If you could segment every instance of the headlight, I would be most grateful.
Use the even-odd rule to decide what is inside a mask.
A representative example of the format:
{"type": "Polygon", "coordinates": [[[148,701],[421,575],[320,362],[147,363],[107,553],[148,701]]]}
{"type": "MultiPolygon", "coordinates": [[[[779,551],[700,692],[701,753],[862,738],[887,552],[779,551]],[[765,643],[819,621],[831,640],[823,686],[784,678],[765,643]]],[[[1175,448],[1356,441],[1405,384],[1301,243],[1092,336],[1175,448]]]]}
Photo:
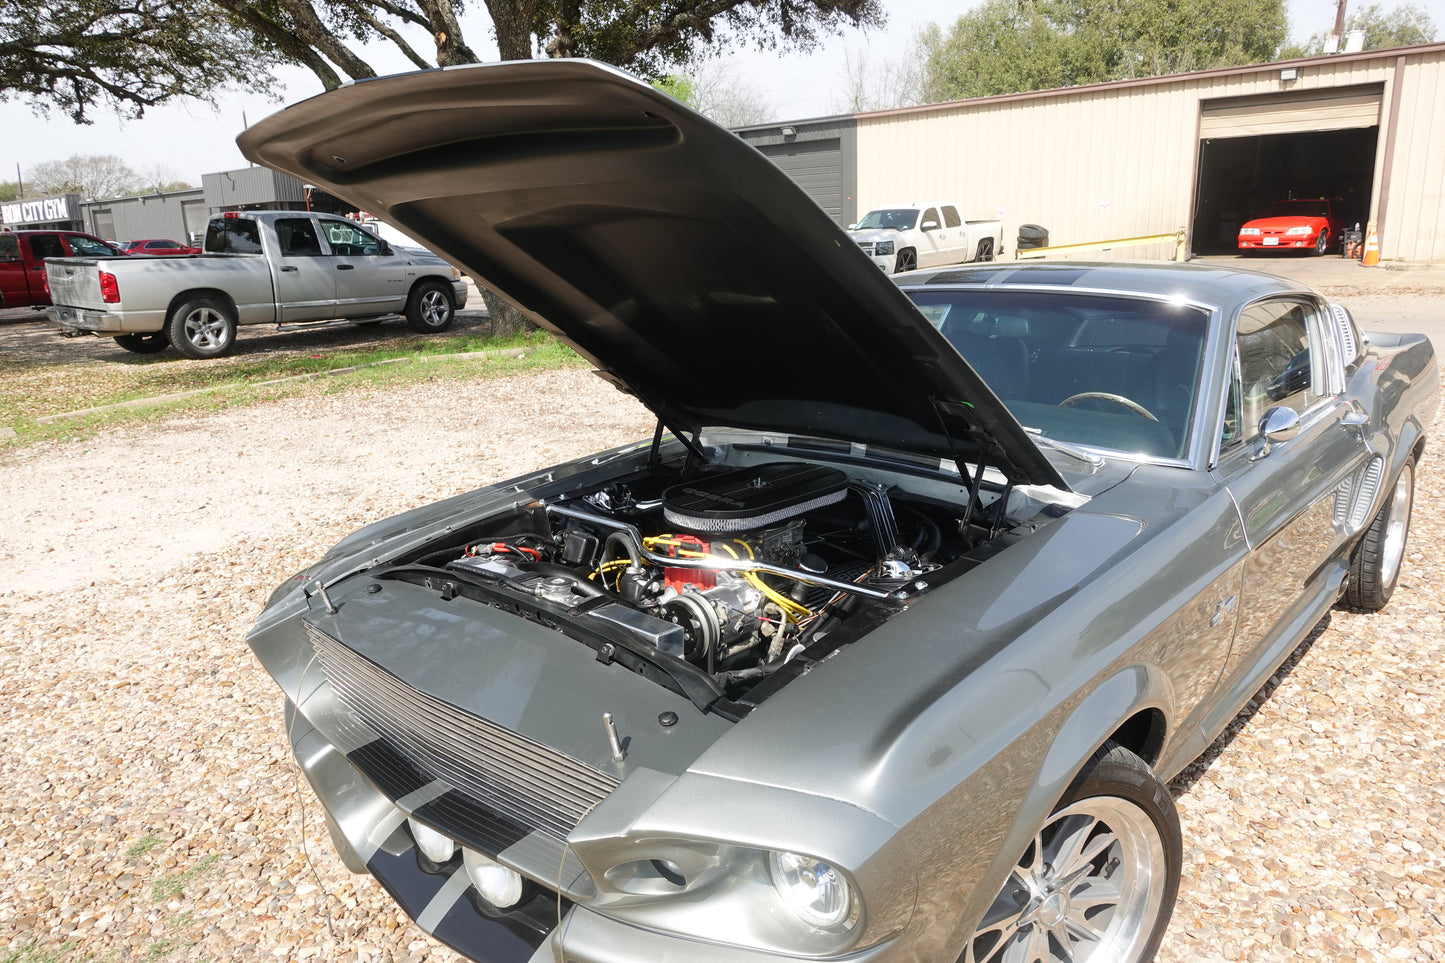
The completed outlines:
{"type": "Polygon", "coordinates": [[[835,867],[814,858],[789,852],[773,852],[770,858],[770,868],[773,884],[785,906],[802,921],[817,928],[831,930],[846,928],[857,920],[856,902],[847,879],[835,867]]]}
{"type": "Polygon", "coordinates": [[[1242,236],[1257,236],[1261,234],[1261,229],[1252,227],[1245,227],[1240,229],[1239,234],[1242,236]]]}
{"type": "Polygon", "coordinates": [[[877,241],[874,247],[874,255],[892,255],[895,251],[895,241],[891,240],[877,241]]]}
{"type": "Polygon", "coordinates": [[[1285,233],[1290,236],[1295,236],[1308,235],[1313,233],[1313,229],[1308,226],[1296,226],[1294,227],[1290,227],[1285,233]]]}

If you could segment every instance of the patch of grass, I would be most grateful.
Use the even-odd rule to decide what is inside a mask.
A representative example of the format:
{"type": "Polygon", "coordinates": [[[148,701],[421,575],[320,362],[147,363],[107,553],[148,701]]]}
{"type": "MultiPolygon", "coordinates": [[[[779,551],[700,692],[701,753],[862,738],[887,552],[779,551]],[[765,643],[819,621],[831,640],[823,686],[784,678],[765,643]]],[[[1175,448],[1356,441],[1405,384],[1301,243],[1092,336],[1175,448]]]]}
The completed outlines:
{"type": "Polygon", "coordinates": [[[152,850],[166,842],[165,838],[154,833],[150,833],[138,840],[127,849],[123,857],[128,861],[133,861],[147,854],[152,850]]]}
{"type": "Polygon", "coordinates": [[[179,897],[189,883],[207,872],[220,859],[219,854],[212,853],[191,866],[157,880],[152,884],[151,897],[155,902],[165,902],[179,897]]]}
{"type": "Polygon", "coordinates": [[[31,944],[7,951],[0,955],[0,963],[56,963],[67,958],[74,947],[72,943],[66,943],[56,947],[48,947],[44,948],[31,944]]]}
{"type": "Polygon", "coordinates": [[[178,412],[202,412],[364,386],[385,386],[425,379],[477,380],[584,364],[576,354],[549,333],[541,332],[504,339],[465,334],[442,339],[419,339],[414,342],[355,349],[325,349],[321,352],[239,357],[207,362],[175,361],[170,364],[61,366],[0,373],[0,425],[13,428],[16,436],[0,444],[0,451],[41,441],[85,437],[99,430],[126,424],[151,422],[178,412]],[[527,349],[527,357],[464,357],[473,353],[527,349]],[[44,424],[37,419],[94,408],[101,410],[44,424]]]}

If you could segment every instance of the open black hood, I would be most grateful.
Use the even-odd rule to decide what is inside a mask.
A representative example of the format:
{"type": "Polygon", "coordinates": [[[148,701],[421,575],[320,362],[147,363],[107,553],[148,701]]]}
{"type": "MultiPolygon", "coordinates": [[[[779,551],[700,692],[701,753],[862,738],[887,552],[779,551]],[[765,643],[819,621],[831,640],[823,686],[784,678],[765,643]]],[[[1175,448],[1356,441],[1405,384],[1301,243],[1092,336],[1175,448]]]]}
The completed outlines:
{"type": "Polygon", "coordinates": [[[729,426],[826,437],[990,464],[1018,483],[1067,487],[1010,413],[904,295],[782,170],[731,133],[624,72],[582,60],[545,60],[433,70],[359,82],[294,105],[249,128],[237,140],[245,157],[314,184],[400,227],[478,278],[555,333],[649,406],[674,430],[729,426]]]}

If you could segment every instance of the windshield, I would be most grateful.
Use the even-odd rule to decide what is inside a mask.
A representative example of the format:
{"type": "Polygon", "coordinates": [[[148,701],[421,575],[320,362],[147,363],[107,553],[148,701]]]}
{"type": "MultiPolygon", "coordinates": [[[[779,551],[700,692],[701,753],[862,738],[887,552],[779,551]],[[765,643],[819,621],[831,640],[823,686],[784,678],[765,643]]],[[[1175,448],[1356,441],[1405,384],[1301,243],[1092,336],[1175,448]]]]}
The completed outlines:
{"type": "Polygon", "coordinates": [[[1264,212],[1263,217],[1327,217],[1329,213],[1329,206],[1326,200],[1295,200],[1293,201],[1281,201],[1271,204],[1264,212]]]}
{"type": "Polygon", "coordinates": [[[1192,423],[1208,314],[1199,308],[1129,297],[1008,291],[948,291],[916,290],[908,292],[924,315],[964,357],[1025,428],[1046,438],[1128,453],[1167,458],[1184,458],[1192,423]]]}
{"type": "Polygon", "coordinates": [[[882,209],[868,212],[856,225],[857,229],[879,229],[910,230],[914,227],[919,213],[917,209],[882,209]]]}

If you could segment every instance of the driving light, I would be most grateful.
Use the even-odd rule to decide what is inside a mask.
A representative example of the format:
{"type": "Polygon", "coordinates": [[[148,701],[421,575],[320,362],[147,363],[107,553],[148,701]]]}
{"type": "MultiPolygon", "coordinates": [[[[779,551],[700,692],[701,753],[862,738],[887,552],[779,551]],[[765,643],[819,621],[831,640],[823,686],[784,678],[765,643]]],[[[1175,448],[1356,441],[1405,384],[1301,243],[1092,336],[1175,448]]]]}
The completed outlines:
{"type": "Polygon", "coordinates": [[[518,873],[497,863],[478,852],[463,847],[463,861],[469,880],[486,902],[500,909],[510,908],[520,902],[523,894],[523,880],[518,873]]]}
{"type": "Polygon", "coordinates": [[[892,255],[895,250],[895,242],[892,240],[877,241],[874,248],[875,255],[892,255]]]}
{"type": "Polygon", "coordinates": [[[439,865],[447,862],[453,858],[457,844],[449,837],[409,817],[408,825],[418,848],[426,858],[439,865]]]}
{"type": "Polygon", "coordinates": [[[775,851],[769,859],[773,884],[784,904],[803,922],[822,929],[835,929],[856,921],[855,904],[850,885],[841,872],[827,863],[805,855],[775,851]]]}
{"type": "Polygon", "coordinates": [[[1312,232],[1312,228],[1308,226],[1295,226],[1287,229],[1286,234],[1292,236],[1308,235],[1312,232]]]}

